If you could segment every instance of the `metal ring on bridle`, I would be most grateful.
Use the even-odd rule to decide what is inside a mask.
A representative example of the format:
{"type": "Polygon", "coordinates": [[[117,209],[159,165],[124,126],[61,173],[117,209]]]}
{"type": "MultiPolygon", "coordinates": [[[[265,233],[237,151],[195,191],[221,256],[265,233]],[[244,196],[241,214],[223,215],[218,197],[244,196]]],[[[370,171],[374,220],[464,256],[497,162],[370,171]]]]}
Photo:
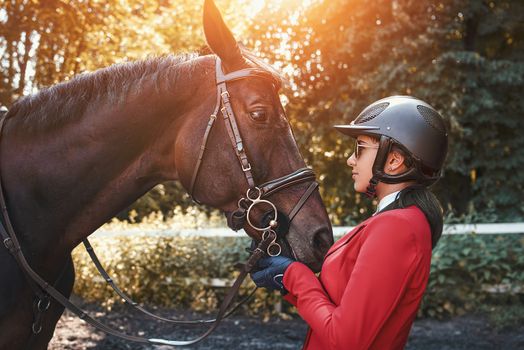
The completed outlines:
{"type": "Polygon", "coordinates": [[[274,235],[273,240],[272,238],[272,242],[275,242],[277,237],[277,235],[275,231],[271,230],[267,230],[262,233],[262,240],[266,240],[268,238],[267,235],[270,234],[274,235]]]}
{"type": "Polygon", "coordinates": [[[247,204],[248,200],[249,199],[244,198],[240,198],[237,203],[238,208],[243,208],[245,209],[249,207],[249,204],[247,204]]]}
{"type": "Polygon", "coordinates": [[[271,242],[273,243],[270,243],[266,251],[269,256],[278,256],[281,254],[282,250],[281,245],[275,242],[271,242]],[[271,249],[274,248],[275,247],[278,249],[274,254],[271,249]]]}
{"type": "Polygon", "coordinates": [[[264,231],[272,229],[272,225],[270,224],[266,227],[258,227],[251,222],[250,217],[250,213],[253,207],[254,207],[258,204],[264,203],[270,205],[273,211],[274,211],[274,215],[273,220],[276,221],[278,213],[277,209],[275,205],[269,201],[265,200],[257,199],[258,200],[254,200],[252,204],[248,208],[246,217],[249,224],[253,229],[260,231],[264,231]]]}
{"type": "Polygon", "coordinates": [[[246,193],[246,198],[254,202],[260,200],[262,195],[262,192],[260,188],[256,187],[252,188],[249,188],[246,193]],[[257,192],[257,196],[254,198],[253,199],[250,195],[251,191],[255,191],[257,192]]]}
{"type": "Polygon", "coordinates": [[[281,254],[282,250],[280,244],[276,243],[277,236],[276,232],[270,229],[269,230],[265,230],[262,234],[262,239],[264,240],[268,238],[267,235],[269,234],[273,234],[273,238],[266,249],[266,253],[270,256],[277,256],[281,254]],[[276,253],[274,253],[270,250],[274,247],[277,247],[278,249],[276,253]]]}

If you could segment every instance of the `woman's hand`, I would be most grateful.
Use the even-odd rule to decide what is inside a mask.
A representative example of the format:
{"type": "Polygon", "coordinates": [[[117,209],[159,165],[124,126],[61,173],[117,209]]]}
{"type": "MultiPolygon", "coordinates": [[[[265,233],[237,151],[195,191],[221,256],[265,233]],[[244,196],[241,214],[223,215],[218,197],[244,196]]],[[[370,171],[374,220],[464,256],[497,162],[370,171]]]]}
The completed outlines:
{"type": "Polygon", "coordinates": [[[291,259],[283,256],[275,256],[273,257],[270,256],[261,258],[256,265],[257,270],[250,273],[250,275],[253,281],[257,286],[271,290],[279,290],[283,295],[287,294],[287,290],[284,288],[283,279],[284,274],[289,265],[295,261],[291,259]]]}

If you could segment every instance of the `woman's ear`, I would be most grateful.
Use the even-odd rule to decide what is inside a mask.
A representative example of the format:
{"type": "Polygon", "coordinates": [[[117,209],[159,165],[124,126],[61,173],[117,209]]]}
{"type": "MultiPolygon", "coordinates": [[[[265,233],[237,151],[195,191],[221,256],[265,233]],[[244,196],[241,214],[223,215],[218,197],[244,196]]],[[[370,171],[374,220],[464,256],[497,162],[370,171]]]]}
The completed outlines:
{"type": "Polygon", "coordinates": [[[405,161],[405,156],[398,151],[396,150],[392,150],[388,155],[384,171],[385,171],[386,174],[394,175],[399,174],[404,172],[406,168],[405,161]]]}

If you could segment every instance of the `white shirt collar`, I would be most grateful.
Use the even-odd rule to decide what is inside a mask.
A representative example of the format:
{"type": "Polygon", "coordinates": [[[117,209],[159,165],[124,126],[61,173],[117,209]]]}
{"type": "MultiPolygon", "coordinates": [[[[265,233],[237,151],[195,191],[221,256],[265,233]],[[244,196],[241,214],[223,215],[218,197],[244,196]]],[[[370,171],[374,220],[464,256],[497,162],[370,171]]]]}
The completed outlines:
{"type": "Polygon", "coordinates": [[[385,196],[381,199],[377,206],[377,210],[376,211],[373,215],[375,215],[379,213],[381,211],[387,206],[393,202],[397,199],[397,195],[401,192],[400,191],[396,191],[385,196]]]}

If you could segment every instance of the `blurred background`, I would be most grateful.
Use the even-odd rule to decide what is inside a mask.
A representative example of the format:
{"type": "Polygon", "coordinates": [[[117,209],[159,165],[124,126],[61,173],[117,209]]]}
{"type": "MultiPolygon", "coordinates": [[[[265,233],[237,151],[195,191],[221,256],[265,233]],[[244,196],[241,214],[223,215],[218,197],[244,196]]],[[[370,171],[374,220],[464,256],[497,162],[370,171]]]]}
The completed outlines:
{"type": "MultiPolygon", "coordinates": [[[[477,222],[520,221],[524,219],[524,154],[524,101],[521,97],[524,80],[524,3],[520,1],[331,0],[283,1],[218,0],[218,4],[238,39],[287,75],[292,84],[283,93],[283,101],[303,155],[320,177],[322,194],[334,224],[353,224],[373,213],[374,204],[352,191],[345,160],[352,150],[350,142],[333,131],[332,124],[350,122],[368,104],[380,98],[395,94],[410,94],[427,101],[440,111],[448,123],[450,134],[450,149],[444,176],[434,190],[445,206],[447,218],[477,222]]],[[[203,50],[202,1],[177,0],[113,1],[87,0],[4,0],[0,12],[0,104],[8,106],[19,97],[86,71],[91,71],[114,63],[156,55],[203,50]]],[[[182,189],[175,184],[162,184],[118,216],[122,219],[140,220],[153,211],[159,211],[166,217],[172,216],[175,203],[185,212],[192,204],[182,189]]]]}
{"type": "MultiPolygon", "coordinates": [[[[524,2],[520,0],[496,1],[482,0],[335,0],[283,1],[216,0],[217,4],[238,39],[285,74],[291,83],[282,93],[282,99],[303,156],[319,177],[322,195],[334,225],[353,225],[373,213],[376,204],[354,192],[345,159],[352,153],[352,144],[331,129],[333,124],[348,123],[368,104],[382,97],[397,94],[413,95],[432,104],[445,118],[450,134],[450,147],[443,178],[434,188],[445,209],[446,223],[524,223],[524,97],[524,2]]],[[[0,104],[7,106],[22,96],[36,92],[41,88],[111,64],[159,55],[206,51],[202,26],[202,1],[186,0],[0,0],[0,104]]],[[[436,317],[461,314],[485,305],[488,312],[508,304],[517,312],[507,322],[522,321],[524,273],[524,239],[521,234],[482,235],[472,234],[443,237],[434,254],[430,284],[421,315],[436,317]]],[[[131,244],[111,241],[122,238],[100,237],[100,249],[111,272],[129,271],[129,264],[138,266],[137,257],[150,256],[143,269],[136,267],[136,272],[144,274],[123,282],[138,300],[169,306],[184,303],[200,311],[214,305],[222,289],[194,289],[194,281],[181,281],[177,288],[192,287],[185,295],[174,298],[164,282],[175,266],[180,275],[231,277],[234,273],[231,268],[216,269],[244,257],[242,248],[250,242],[224,240],[219,245],[197,241],[203,238],[168,238],[152,241],[150,236],[133,235],[131,244]],[[149,288],[139,288],[138,281],[151,281],[149,288]],[[204,265],[193,257],[199,254],[206,261],[204,265]],[[217,250],[230,252],[227,257],[220,256],[217,250]],[[170,265],[167,259],[183,259],[170,265]]],[[[219,227],[225,225],[222,216],[207,207],[195,207],[178,183],[166,183],[156,187],[130,207],[121,212],[111,225],[121,232],[139,223],[160,230],[170,227],[193,228],[219,227]]],[[[77,252],[75,256],[79,279],[75,291],[89,300],[104,300],[109,308],[114,302],[101,282],[95,289],[92,285],[94,271],[83,264],[86,257],[77,252]]],[[[279,301],[260,294],[253,307],[257,309],[279,301]]]]}

